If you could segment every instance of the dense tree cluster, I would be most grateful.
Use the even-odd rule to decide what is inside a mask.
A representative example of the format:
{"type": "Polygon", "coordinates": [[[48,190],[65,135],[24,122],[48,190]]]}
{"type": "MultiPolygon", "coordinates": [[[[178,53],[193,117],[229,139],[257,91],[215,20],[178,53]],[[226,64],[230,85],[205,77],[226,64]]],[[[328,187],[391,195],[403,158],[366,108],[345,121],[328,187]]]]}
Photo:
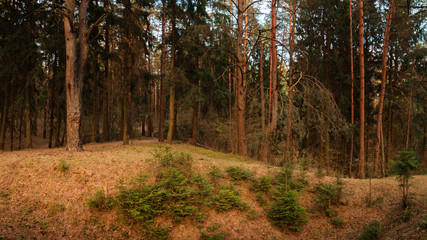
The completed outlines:
{"type": "Polygon", "coordinates": [[[64,146],[70,151],[82,151],[82,143],[119,140],[128,145],[129,139],[147,136],[171,143],[177,139],[229,152],[258,158],[262,161],[279,165],[305,156],[314,165],[349,176],[385,176],[395,154],[402,149],[414,149],[426,165],[427,88],[426,71],[426,7],[423,1],[383,0],[369,1],[313,0],[218,0],[2,0],[0,6],[0,150],[13,150],[46,144],[49,148],[64,146]]]}

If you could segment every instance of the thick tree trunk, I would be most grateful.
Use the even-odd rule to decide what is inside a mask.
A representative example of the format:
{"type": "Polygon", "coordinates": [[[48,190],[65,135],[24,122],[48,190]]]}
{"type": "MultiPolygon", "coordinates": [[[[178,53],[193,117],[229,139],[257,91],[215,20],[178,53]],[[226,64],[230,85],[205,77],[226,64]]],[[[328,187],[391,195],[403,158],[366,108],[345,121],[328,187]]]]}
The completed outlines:
{"type": "Polygon", "coordinates": [[[237,12],[238,14],[237,24],[237,28],[236,35],[237,33],[236,46],[236,55],[237,65],[236,69],[237,101],[237,148],[238,154],[246,156],[247,154],[246,136],[245,127],[245,94],[246,92],[244,87],[243,76],[245,75],[244,68],[244,59],[242,56],[242,50],[243,38],[242,40],[243,32],[243,24],[244,0],[238,0],[237,12]]]}
{"type": "Polygon", "coordinates": [[[64,16],[64,27],[66,47],[66,71],[65,75],[66,83],[66,103],[67,115],[66,120],[67,144],[66,149],[71,152],[83,151],[80,133],[81,124],[82,102],[82,88],[88,54],[87,29],[87,20],[86,16],[89,0],[82,0],[79,9],[79,41],[80,51],[79,58],[77,58],[77,48],[75,28],[74,24],[75,0],[65,0],[65,7],[66,13],[64,16]]]}
{"type": "Polygon", "coordinates": [[[160,105],[159,118],[159,142],[163,142],[164,140],[164,116],[165,112],[164,105],[165,105],[164,100],[165,102],[164,95],[164,86],[166,70],[166,37],[165,33],[166,13],[166,0],[162,0],[162,33],[161,38],[162,36],[161,55],[161,63],[160,76],[161,74],[160,82],[160,86],[159,101],[160,105]]]}
{"type": "Polygon", "coordinates": [[[359,0],[359,53],[360,75],[360,119],[359,126],[360,124],[359,133],[359,166],[358,177],[362,179],[365,177],[365,119],[365,82],[364,49],[364,41],[363,18],[363,0],[359,0]]]}
{"type": "MultiPolygon", "coordinates": [[[[349,5],[350,25],[350,56],[351,68],[350,66],[351,74],[351,124],[354,125],[354,70],[353,49],[353,42],[352,13],[352,0],[349,0],[349,5]]],[[[353,156],[354,148],[354,134],[353,132],[351,133],[350,148],[349,171],[349,176],[351,179],[352,175],[353,156]]]]}
{"type": "MultiPolygon", "coordinates": [[[[380,175],[380,162],[379,158],[380,152],[380,146],[383,144],[381,140],[382,118],[385,92],[387,65],[388,49],[390,33],[391,22],[393,14],[394,8],[394,0],[391,0],[390,3],[387,20],[386,27],[384,35],[383,52],[382,59],[382,66],[381,85],[381,89],[379,105],[379,109],[377,121],[376,131],[377,139],[375,151],[375,158],[374,171],[376,176],[379,177],[380,175]]],[[[384,169],[382,172],[385,173],[384,169]]]]}

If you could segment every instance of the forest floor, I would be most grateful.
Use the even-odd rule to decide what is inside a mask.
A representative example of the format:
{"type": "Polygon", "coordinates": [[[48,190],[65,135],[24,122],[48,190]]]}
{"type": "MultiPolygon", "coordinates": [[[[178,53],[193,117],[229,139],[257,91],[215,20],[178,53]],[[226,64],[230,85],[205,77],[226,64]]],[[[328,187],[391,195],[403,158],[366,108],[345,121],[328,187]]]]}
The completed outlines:
{"type": "MultiPolygon", "coordinates": [[[[115,209],[108,211],[100,211],[89,207],[87,200],[93,197],[96,191],[103,190],[107,196],[113,196],[119,192],[118,182],[129,182],[143,172],[153,176],[157,168],[151,152],[159,145],[155,139],[133,140],[130,145],[124,146],[119,142],[84,145],[85,152],[69,153],[63,148],[27,150],[0,153],[0,239],[141,239],[144,233],[137,225],[126,222],[115,209]]],[[[334,226],[326,215],[312,209],[314,194],[311,190],[319,183],[336,183],[336,177],[321,176],[310,170],[305,173],[309,183],[306,189],[299,194],[300,202],[309,211],[309,222],[298,232],[276,228],[271,223],[265,209],[269,206],[261,206],[256,200],[255,194],[249,190],[251,183],[241,182],[235,185],[240,191],[242,201],[249,204],[249,210],[240,211],[236,209],[220,212],[213,209],[205,209],[206,217],[203,222],[196,222],[188,218],[178,222],[173,222],[167,219],[156,219],[157,224],[169,228],[168,239],[209,239],[206,235],[202,238],[201,232],[218,231],[223,232],[222,238],[218,235],[216,239],[355,239],[372,220],[378,220],[384,228],[381,239],[427,239],[427,232],[420,225],[427,211],[427,175],[412,178],[410,191],[413,195],[411,210],[403,211],[400,204],[401,194],[399,186],[394,177],[366,180],[343,178],[344,186],[344,203],[335,207],[338,217],[346,223],[339,227],[334,226]],[[368,205],[366,200],[371,191],[372,204],[368,205]]],[[[254,177],[269,176],[273,177],[281,169],[249,159],[229,154],[216,152],[184,144],[171,145],[172,150],[190,153],[193,157],[193,171],[206,176],[210,167],[215,166],[223,170],[230,166],[237,166],[254,172],[254,177]]]]}

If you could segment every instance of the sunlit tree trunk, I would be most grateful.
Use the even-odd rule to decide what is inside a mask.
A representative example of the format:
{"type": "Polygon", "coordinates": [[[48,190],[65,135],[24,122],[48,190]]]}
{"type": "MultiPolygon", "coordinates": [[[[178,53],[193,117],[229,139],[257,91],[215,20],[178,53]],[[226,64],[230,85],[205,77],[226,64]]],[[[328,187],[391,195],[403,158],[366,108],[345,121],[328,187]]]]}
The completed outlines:
{"type": "MultiPolygon", "coordinates": [[[[272,25],[270,51],[271,55],[270,58],[270,79],[271,87],[270,85],[271,101],[271,121],[268,122],[268,125],[266,129],[264,122],[262,125],[264,126],[266,136],[263,138],[260,151],[260,158],[262,162],[267,162],[267,158],[269,153],[270,145],[270,136],[275,130],[277,126],[277,115],[278,105],[277,82],[277,52],[276,37],[277,27],[276,23],[277,15],[276,9],[277,5],[277,1],[273,0],[272,3],[271,11],[272,25]]],[[[261,89],[262,92],[262,86],[261,89]]]]}
{"type": "MultiPolygon", "coordinates": [[[[383,144],[381,140],[382,122],[383,109],[385,92],[386,79],[387,65],[388,49],[390,33],[391,22],[393,14],[394,8],[394,0],[391,0],[390,3],[387,20],[386,27],[384,35],[383,52],[382,59],[382,66],[381,85],[381,89],[379,105],[379,109],[376,130],[377,139],[375,151],[375,160],[374,171],[377,178],[380,174],[380,162],[379,158],[380,152],[380,146],[383,144]]],[[[383,172],[385,174],[384,169],[383,172]]]]}
{"type": "Polygon", "coordinates": [[[365,98],[365,82],[364,49],[364,40],[363,17],[363,0],[359,0],[359,53],[360,75],[360,106],[359,141],[360,141],[359,146],[359,166],[358,177],[362,179],[365,177],[365,102],[364,104],[365,98]]]}

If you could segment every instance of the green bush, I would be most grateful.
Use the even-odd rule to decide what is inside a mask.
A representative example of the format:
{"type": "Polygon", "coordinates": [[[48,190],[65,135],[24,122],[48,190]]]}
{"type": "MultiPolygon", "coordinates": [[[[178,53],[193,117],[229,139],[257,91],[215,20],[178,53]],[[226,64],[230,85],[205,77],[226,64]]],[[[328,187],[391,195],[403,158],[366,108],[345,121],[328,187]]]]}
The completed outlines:
{"type": "Polygon", "coordinates": [[[328,210],[331,209],[332,206],[337,205],[342,202],[342,191],[343,187],[341,185],[325,184],[318,184],[313,190],[316,195],[316,196],[313,200],[313,201],[315,205],[318,210],[325,211],[329,216],[333,216],[333,214],[329,214],[328,210]]]}
{"type": "Polygon", "coordinates": [[[402,198],[403,208],[406,208],[408,204],[409,190],[409,180],[412,176],[412,171],[416,170],[422,166],[418,161],[416,153],[412,150],[403,150],[398,153],[396,160],[392,162],[392,172],[397,175],[397,179],[400,184],[402,188],[402,198]]]}
{"type": "Polygon", "coordinates": [[[252,190],[256,192],[263,192],[265,193],[269,191],[273,185],[272,183],[272,179],[268,177],[264,176],[260,178],[256,180],[257,179],[253,180],[253,181],[251,189],[252,190]]]}
{"type": "Polygon", "coordinates": [[[252,178],[253,174],[253,172],[246,170],[243,169],[239,167],[228,167],[225,171],[228,173],[230,178],[235,181],[242,180],[249,180],[252,178]]]}
{"type": "Polygon", "coordinates": [[[100,190],[96,191],[93,197],[88,199],[87,202],[87,203],[89,206],[91,208],[103,211],[104,210],[109,210],[112,208],[113,204],[113,203],[112,199],[106,197],[104,192],[103,190],[100,190]]]}
{"type": "Polygon", "coordinates": [[[302,225],[305,225],[308,221],[308,215],[306,212],[305,208],[298,204],[297,192],[293,190],[288,191],[284,191],[276,190],[273,196],[274,202],[271,206],[268,212],[268,216],[272,221],[274,225],[280,228],[284,228],[287,227],[292,230],[296,231],[300,231],[302,225]]]}
{"type": "Polygon", "coordinates": [[[356,238],[358,240],[374,240],[379,239],[383,231],[383,229],[381,225],[377,220],[373,220],[367,225],[361,235],[356,238]]]}
{"type": "Polygon", "coordinates": [[[413,211],[409,208],[407,208],[409,207],[405,208],[400,216],[400,218],[403,222],[407,222],[411,219],[413,215],[413,211]]]}
{"type": "Polygon", "coordinates": [[[241,201],[239,193],[231,186],[227,186],[220,190],[219,191],[213,198],[215,207],[216,210],[220,211],[224,211],[232,209],[234,207],[238,208],[239,210],[243,210],[247,208],[248,204],[241,201]]]}

